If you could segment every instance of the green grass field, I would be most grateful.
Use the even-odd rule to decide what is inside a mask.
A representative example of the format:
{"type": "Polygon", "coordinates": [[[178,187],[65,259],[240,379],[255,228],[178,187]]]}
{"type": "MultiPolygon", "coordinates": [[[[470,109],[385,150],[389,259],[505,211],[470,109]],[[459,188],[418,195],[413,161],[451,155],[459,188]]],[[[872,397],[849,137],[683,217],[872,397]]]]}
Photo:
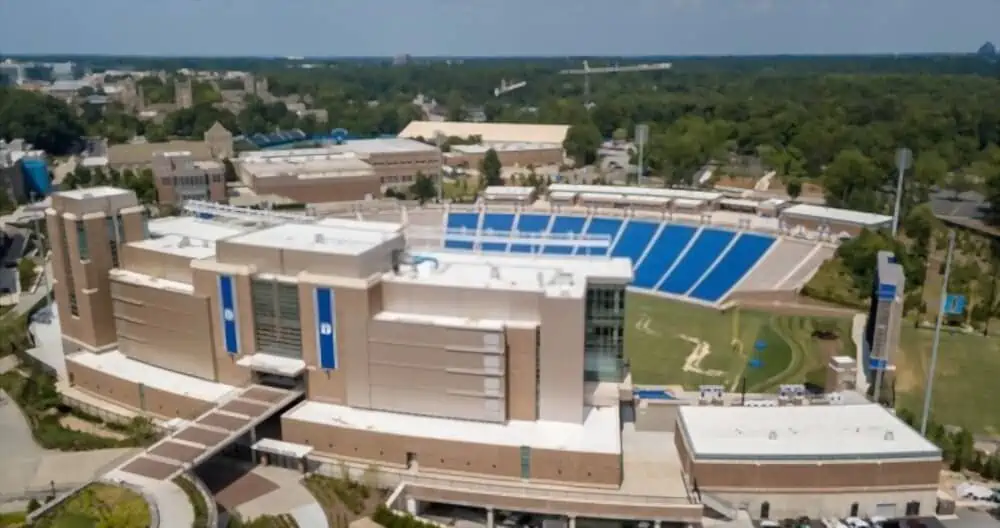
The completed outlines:
{"type": "MultiPolygon", "coordinates": [[[[721,384],[730,390],[737,390],[756,341],[767,344],[760,356],[761,367],[747,370],[747,389],[752,392],[772,392],[782,383],[809,383],[822,386],[828,357],[835,355],[857,355],[851,338],[851,318],[822,318],[777,314],[748,310],[720,312],[716,310],[641,294],[629,294],[626,317],[626,351],[635,384],[679,385],[692,390],[703,384],[721,384]],[[697,365],[702,372],[684,371],[684,365],[697,346],[699,340],[711,350],[697,365]],[[819,339],[812,334],[819,325],[825,328],[835,327],[839,339],[819,339]]],[[[1000,338],[947,333],[942,336],[932,412],[937,422],[967,427],[974,432],[1000,434],[1000,338]]],[[[903,353],[892,361],[897,365],[897,406],[917,412],[921,409],[933,335],[932,331],[914,329],[911,323],[904,323],[900,347],[903,353]]]]}
{"type": "Polygon", "coordinates": [[[769,391],[784,383],[822,383],[826,361],[832,355],[855,355],[853,344],[850,340],[850,319],[827,319],[827,325],[836,325],[840,340],[821,340],[812,336],[817,318],[778,315],[747,310],[721,312],[717,310],[640,294],[632,294],[627,304],[626,353],[630,361],[634,382],[638,384],[671,384],[693,389],[702,384],[721,384],[731,389],[737,388],[757,341],[764,342],[765,348],[757,355],[761,367],[747,370],[747,388],[751,391],[769,391]],[[698,365],[704,373],[684,371],[685,362],[697,345],[688,338],[694,338],[707,344],[711,352],[698,365]]]}

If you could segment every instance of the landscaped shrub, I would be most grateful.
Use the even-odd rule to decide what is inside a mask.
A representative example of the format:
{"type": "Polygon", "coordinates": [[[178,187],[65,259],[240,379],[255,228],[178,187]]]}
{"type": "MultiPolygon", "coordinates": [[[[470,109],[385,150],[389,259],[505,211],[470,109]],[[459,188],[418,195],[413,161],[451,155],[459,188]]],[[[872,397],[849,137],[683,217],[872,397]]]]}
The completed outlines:
{"type": "Polygon", "coordinates": [[[179,476],[172,481],[182,489],[187,496],[194,512],[194,520],[192,523],[192,528],[215,528],[208,526],[208,506],[203,495],[199,490],[196,484],[191,481],[187,476],[179,476]]]}
{"type": "Polygon", "coordinates": [[[434,524],[422,521],[408,514],[404,515],[399,514],[381,504],[372,516],[373,521],[387,528],[439,528],[434,524]]]}

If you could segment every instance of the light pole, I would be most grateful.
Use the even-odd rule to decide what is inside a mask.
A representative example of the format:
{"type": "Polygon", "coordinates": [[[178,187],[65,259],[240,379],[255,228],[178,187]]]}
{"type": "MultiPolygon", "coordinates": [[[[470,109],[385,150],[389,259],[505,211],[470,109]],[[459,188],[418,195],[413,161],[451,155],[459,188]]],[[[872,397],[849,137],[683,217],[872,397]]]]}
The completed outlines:
{"type": "Polygon", "coordinates": [[[912,151],[907,148],[899,148],[896,153],[895,163],[898,171],[895,201],[892,222],[892,238],[897,236],[903,188],[903,183],[905,171],[912,165],[912,151]]]}
{"type": "Polygon", "coordinates": [[[635,137],[638,149],[637,168],[637,184],[642,185],[643,179],[644,155],[644,148],[648,138],[649,127],[645,124],[638,124],[635,129],[635,137]]]}
{"type": "Polygon", "coordinates": [[[949,243],[942,289],[940,296],[939,309],[936,322],[930,365],[927,376],[921,423],[921,434],[926,436],[931,404],[934,379],[939,349],[940,333],[945,312],[949,279],[955,242],[955,233],[953,230],[949,232],[949,243]]]}
{"type": "Polygon", "coordinates": [[[442,148],[446,141],[446,136],[441,132],[439,131],[435,133],[435,144],[439,150],[440,164],[437,174],[437,202],[439,205],[443,203],[443,174],[445,165],[443,152],[442,148]]]}

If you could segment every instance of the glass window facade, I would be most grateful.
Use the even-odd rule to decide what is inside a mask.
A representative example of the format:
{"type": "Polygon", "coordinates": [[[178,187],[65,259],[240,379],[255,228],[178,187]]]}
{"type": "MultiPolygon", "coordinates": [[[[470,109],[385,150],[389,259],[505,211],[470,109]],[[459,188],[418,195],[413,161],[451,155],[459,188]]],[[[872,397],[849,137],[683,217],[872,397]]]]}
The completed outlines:
{"type": "Polygon", "coordinates": [[[107,231],[109,243],[112,262],[112,267],[121,268],[119,250],[120,246],[125,239],[124,227],[124,223],[121,215],[117,215],[107,218],[107,231]]]}
{"type": "Polygon", "coordinates": [[[88,260],[90,259],[88,242],[86,228],[83,221],[77,220],[75,224],[78,242],[78,252],[81,260],[88,260]]]}
{"type": "Polygon", "coordinates": [[[63,260],[63,264],[65,271],[65,283],[69,300],[69,307],[71,315],[75,317],[79,317],[79,309],[73,274],[72,262],[65,223],[61,223],[60,229],[63,260]]]}
{"type": "Polygon", "coordinates": [[[625,299],[625,285],[596,285],[588,288],[586,299],[585,348],[584,375],[586,381],[609,381],[620,382],[622,378],[623,362],[625,299]]]}
{"type": "Polygon", "coordinates": [[[257,352],[298,359],[302,359],[302,344],[298,285],[271,280],[252,279],[251,284],[251,292],[254,324],[257,352]]]}

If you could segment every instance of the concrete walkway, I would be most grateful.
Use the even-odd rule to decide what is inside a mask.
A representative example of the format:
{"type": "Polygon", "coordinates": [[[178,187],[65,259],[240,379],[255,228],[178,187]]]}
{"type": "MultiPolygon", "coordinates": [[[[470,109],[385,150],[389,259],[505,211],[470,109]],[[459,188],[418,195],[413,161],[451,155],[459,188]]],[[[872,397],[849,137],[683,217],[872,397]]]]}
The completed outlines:
{"type": "Polygon", "coordinates": [[[159,516],[160,525],[164,527],[180,527],[191,526],[195,518],[193,506],[184,491],[178,486],[172,482],[153,479],[118,470],[115,470],[103,477],[107,480],[127,483],[140,489],[155,503],[159,516]]]}
{"type": "Polygon", "coordinates": [[[302,474],[296,471],[270,466],[257,466],[252,472],[277,484],[278,489],[252,500],[237,507],[238,513],[245,519],[251,519],[264,515],[290,514],[301,528],[328,528],[327,518],[321,507],[310,492],[301,484],[302,474]]]}
{"type": "Polygon", "coordinates": [[[3,449],[0,449],[0,466],[3,470],[0,474],[0,497],[7,496],[23,492],[27,485],[34,477],[45,451],[35,443],[29,425],[17,405],[4,392],[0,390],[0,436],[3,440],[3,449]]]}

